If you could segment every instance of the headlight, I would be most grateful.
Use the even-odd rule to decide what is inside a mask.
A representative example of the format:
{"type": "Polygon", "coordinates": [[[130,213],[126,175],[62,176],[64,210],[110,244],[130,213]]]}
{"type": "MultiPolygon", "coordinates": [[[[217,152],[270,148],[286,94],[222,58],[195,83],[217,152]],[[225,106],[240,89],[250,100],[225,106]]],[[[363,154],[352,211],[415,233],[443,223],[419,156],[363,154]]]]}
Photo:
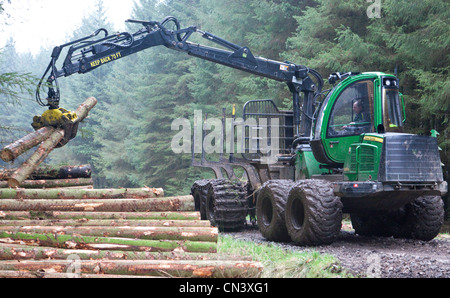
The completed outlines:
{"type": "Polygon", "coordinates": [[[388,77],[387,79],[386,76],[383,80],[383,86],[389,88],[398,88],[398,80],[396,78],[392,78],[388,77]]]}

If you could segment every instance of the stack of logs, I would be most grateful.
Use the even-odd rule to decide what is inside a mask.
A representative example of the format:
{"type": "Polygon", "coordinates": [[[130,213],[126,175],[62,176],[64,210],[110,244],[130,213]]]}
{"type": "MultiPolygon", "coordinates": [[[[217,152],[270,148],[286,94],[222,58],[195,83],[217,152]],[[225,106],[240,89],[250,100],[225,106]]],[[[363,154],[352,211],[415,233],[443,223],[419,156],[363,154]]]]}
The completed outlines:
{"type": "Polygon", "coordinates": [[[200,220],[199,212],[194,212],[194,201],[192,196],[165,197],[162,189],[145,188],[133,189],[4,189],[0,190],[0,277],[139,277],[152,276],[175,277],[256,277],[260,275],[262,268],[261,264],[246,258],[217,253],[218,229],[210,226],[209,221],[200,220]]]}
{"type": "MultiPolygon", "coordinates": [[[[80,166],[66,165],[60,166],[44,165],[39,167],[30,174],[20,185],[21,188],[77,188],[92,189],[94,184],[92,177],[92,172],[90,164],[86,165],[78,165],[80,166]]],[[[0,188],[9,188],[8,180],[18,169],[6,169],[0,172],[0,188]]]]}
{"type": "MultiPolygon", "coordinates": [[[[165,197],[162,189],[148,188],[124,189],[93,189],[89,166],[53,168],[37,168],[53,149],[58,146],[64,136],[64,129],[45,127],[3,148],[0,157],[5,161],[11,161],[31,148],[39,145],[36,151],[18,168],[0,174],[0,198],[0,277],[20,278],[107,277],[258,277],[262,270],[262,264],[241,256],[233,256],[217,253],[218,229],[210,226],[209,221],[200,220],[200,213],[195,211],[193,196],[165,197]]],[[[90,98],[76,110],[80,122],[96,103],[95,98],[90,98]]]]}

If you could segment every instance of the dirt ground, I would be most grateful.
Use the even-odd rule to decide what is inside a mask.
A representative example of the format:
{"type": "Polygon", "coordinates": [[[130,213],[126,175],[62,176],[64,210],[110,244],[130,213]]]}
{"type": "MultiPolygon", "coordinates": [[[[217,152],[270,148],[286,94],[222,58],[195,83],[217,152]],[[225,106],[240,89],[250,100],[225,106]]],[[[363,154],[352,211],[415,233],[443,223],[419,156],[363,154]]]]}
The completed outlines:
{"type": "MultiPolygon", "coordinates": [[[[353,275],[361,277],[402,278],[450,278],[450,236],[443,234],[428,242],[416,240],[402,239],[395,239],[391,237],[366,237],[355,234],[351,227],[344,225],[339,237],[335,242],[330,245],[326,245],[313,247],[301,247],[288,243],[275,243],[286,249],[305,251],[312,250],[333,255],[339,260],[341,267],[353,275]]],[[[249,227],[239,232],[231,232],[226,234],[239,239],[261,243],[271,243],[262,237],[257,228],[249,227]]]]}

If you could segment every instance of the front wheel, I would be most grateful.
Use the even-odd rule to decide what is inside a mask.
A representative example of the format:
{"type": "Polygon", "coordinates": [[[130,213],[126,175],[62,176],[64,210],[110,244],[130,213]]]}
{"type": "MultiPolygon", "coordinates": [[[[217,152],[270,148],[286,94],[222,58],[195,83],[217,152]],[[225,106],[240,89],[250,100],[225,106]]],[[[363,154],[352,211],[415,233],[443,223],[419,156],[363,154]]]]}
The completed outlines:
{"type": "Polygon", "coordinates": [[[380,236],[410,239],[416,239],[426,241],[430,241],[438,235],[442,226],[444,219],[444,208],[443,200],[438,196],[422,196],[417,198],[413,201],[397,210],[375,215],[363,215],[351,214],[351,221],[356,234],[364,236],[380,236]]]}
{"type": "Polygon", "coordinates": [[[442,198],[438,196],[420,196],[412,202],[403,207],[396,217],[395,216],[396,222],[391,226],[395,227],[393,234],[395,238],[405,238],[416,239],[426,241],[430,241],[438,235],[443,224],[445,211],[444,210],[444,204],[442,198]]]}
{"type": "Polygon", "coordinates": [[[288,195],[285,214],[286,226],[289,235],[294,242],[300,245],[315,245],[330,244],[335,241],[339,234],[341,228],[342,214],[342,204],[339,197],[334,195],[332,185],[329,181],[312,179],[310,180],[300,180],[293,185],[288,195]]]}

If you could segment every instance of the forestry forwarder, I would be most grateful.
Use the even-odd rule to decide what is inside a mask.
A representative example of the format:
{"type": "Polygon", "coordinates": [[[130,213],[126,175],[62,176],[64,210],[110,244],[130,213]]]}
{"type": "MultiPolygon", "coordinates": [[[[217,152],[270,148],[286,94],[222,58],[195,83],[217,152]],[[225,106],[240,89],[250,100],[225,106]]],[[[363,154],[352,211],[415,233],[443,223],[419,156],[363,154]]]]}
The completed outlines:
{"type": "MultiPolygon", "coordinates": [[[[323,81],[319,73],[305,66],[271,60],[253,55],[249,48],[237,45],[195,27],[181,28],[177,18],[167,17],[162,22],[130,20],[126,22],[141,24],[143,28],[133,34],[126,32],[110,36],[105,29],[99,29],[91,35],[54,48],[51,61],[38,87],[36,98],[41,105],[49,106],[51,110],[59,109],[59,89],[56,78],[90,71],[102,65],[155,46],[161,46],[257,75],[286,83],[293,97],[293,111],[280,111],[271,100],[250,100],[244,107],[242,120],[235,119],[234,108],[229,148],[235,148],[235,128],[243,129],[242,139],[236,138],[245,147],[239,158],[232,152],[225,158],[222,152],[219,161],[206,160],[204,150],[200,161],[196,161],[193,149],[193,166],[213,168],[217,179],[196,181],[191,189],[197,207],[203,218],[224,229],[239,228],[245,226],[247,214],[255,222],[255,214],[260,232],[269,240],[282,241],[291,240],[302,245],[328,244],[335,240],[341,228],[342,212],[350,213],[353,226],[359,235],[381,235],[431,240],[438,234],[443,221],[444,211],[441,196],[447,192],[447,184],[443,178],[437,138],[402,133],[405,120],[403,98],[399,91],[399,81],[395,76],[378,72],[333,74],[328,78],[333,87],[326,95],[322,93],[323,81]],[[226,49],[219,49],[187,41],[193,33],[200,33],[202,37],[226,49]],[[47,105],[42,102],[39,95],[42,81],[49,71],[47,105]],[[63,49],[69,47],[63,65],[59,70],[55,64],[63,49]],[[246,184],[236,179],[235,168],[243,168],[247,179],[246,184]],[[267,130],[278,136],[275,140],[267,130]],[[278,148],[269,147],[278,142],[278,148]],[[103,32],[105,37],[96,37],[103,32]],[[269,163],[267,158],[276,159],[269,163]]],[[[76,134],[76,127],[70,127],[70,121],[64,120],[57,125],[69,126],[66,142],[76,134]]],[[[206,130],[202,127],[202,141],[206,130]]]]}

